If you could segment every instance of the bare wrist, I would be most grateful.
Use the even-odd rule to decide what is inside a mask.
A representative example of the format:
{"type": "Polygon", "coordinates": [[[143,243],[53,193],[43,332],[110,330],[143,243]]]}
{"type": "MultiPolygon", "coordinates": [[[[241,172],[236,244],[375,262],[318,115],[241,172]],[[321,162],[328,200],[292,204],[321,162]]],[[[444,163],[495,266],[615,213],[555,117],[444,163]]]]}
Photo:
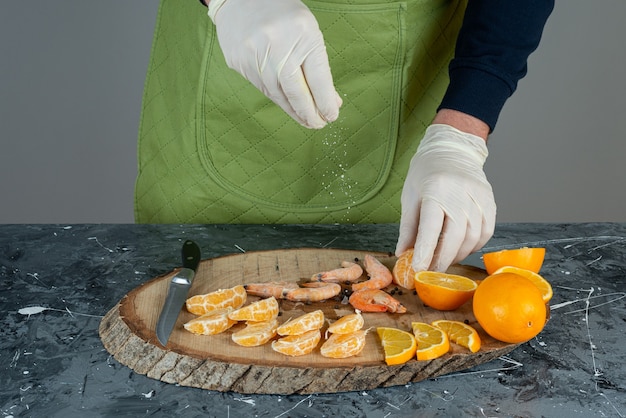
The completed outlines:
{"type": "Polygon", "coordinates": [[[435,124],[447,124],[463,132],[469,133],[480,137],[487,141],[490,129],[486,123],[475,117],[462,112],[450,109],[440,109],[437,113],[432,123],[435,124]]]}

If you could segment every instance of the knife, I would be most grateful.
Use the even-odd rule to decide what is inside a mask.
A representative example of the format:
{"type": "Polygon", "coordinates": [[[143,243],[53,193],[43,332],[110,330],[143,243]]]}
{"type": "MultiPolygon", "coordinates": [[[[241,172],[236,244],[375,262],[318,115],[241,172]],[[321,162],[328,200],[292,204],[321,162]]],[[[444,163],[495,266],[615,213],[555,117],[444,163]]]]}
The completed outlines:
{"type": "Polygon", "coordinates": [[[156,328],[156,334],[160,343],[165,346],[174,327],[182,307],[185,302],[199,263],[201,258],[200,254],[200,250],[197,244],[190,240],[184,242],[182,249],[182,260],[183,266],[170,281],[167,297],[159,317],[156,328]]]}
{"type": "Polygon", "coordinates": [[[459,262],[460,265],[464,265],[479,268],[483,270],[485,269],[484,263],[482,259],[482,253],[479,252],[475,252],[466,257],[465,259],[459,262]]]}

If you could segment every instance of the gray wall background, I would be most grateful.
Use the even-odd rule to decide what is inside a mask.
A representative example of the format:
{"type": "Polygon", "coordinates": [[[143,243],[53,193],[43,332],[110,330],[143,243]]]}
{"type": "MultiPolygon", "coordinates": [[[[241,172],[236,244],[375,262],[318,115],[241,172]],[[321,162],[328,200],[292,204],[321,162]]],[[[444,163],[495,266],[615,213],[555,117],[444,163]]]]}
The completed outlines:
{"type": "MultiPolygon", "coordinates": [[[[136,171],[136,141],[143,83],[148,61],[158,1],[109,0],[105,2],[83,0],[31,1],[0,1],[0,223],[133,223],[133,190],[136,171]]],[[[570,0],[558,2],[546,28],[542,44],[529,61],[529,75],[520,82],[518,91],[505,107],[498,126],[490,140],[490,156],[485,168],[496,194],[499,222],[543,222],[626,221],[626,61],[625,34],[626,2],[622,0],[570,0]]]]}

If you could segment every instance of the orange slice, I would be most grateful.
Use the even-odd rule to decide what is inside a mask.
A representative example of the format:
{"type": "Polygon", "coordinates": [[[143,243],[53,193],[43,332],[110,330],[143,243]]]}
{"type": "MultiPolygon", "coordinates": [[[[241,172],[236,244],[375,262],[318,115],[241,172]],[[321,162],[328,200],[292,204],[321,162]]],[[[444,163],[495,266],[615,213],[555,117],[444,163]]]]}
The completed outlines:
{"type": "Polygon", "coordinates": [[[410,333],[396,328],[386,327],[378,327],[377,332],[380,338],[383,348],[385,356],[385,361],[387,365],[394,365],[403,364],[407,362],[415,356],[417,348],[417,343],[415,337],[410,333]]]}
{"type": "Polygon", "coordinates": [[[238,321],[253,321],[257,322],[262,321],[268,321],[277,317],[279,312],[279,305],[277,301],[274,297],[269,297],[271,298],[262,299],[240,308],[233,311],[228,315],[230,319],[238,321]]]}
{"type": "Polygon", "coordinates": [[[419,322],[411,322],[413,333],[417,342],[417,352],[416,350],[417,359],[421,361],[434,359],[442,356],[448,352],[450,347],[449,340],[447,334],[441,329],[425,323],[419,322]]]}
{"type": "Polygon", "coordinates": [[[419,297],[425,305],[438,310],[453,310],[458,308],[470,299],[478,286],[475,281],[463,276],[456,275],[431,271],[420,271],[415,276],[415,288],[419,297]]]}
{"type": "Polygon", "coordinates": [[[185,329],[195,334],[206,335],[214,335],[223,332],[238,322],[230,319],[227,315],[234,309],[231,307],[213,310],[206,314],[193,319],[183,325],[185,329]]]}
{"type": "Polygon", "coordinates": [[[232,339],[236,344],[247,347],[250,347],[262,345],[266,343],[276,335],[276,330],[278,326],[278,320],[274,318],[270,320],[258,322],[248,322],[245,328],[232,334],[232,339]]]}
{"type": "Polygon", "coordinates": [[[209,293],[201,295],[196,295],[191,297],[186,300],[186,307],[189,312],[196,315],[203,315],[208,313],[213,310],[229,307],[237,309],[245,304],[247,296],[244,286],[239,285],[232,288],[226,289],[222,289],[209,293]]]}
{"type": "Polygon", "coordinates": [[[411,266],[414,250],[410,249],[401,254],[398,258],[392,270],[394,283],[398,284],[398,285],[408,289],[413,289],[415,286],[414,280],[415,276],[415,272],[411,266]]]}
{"type": "Polygon", "coordinates": [[[358,331],[364,326],[364,322],[363,316],[359,312],[354,313],[346,315],[340,318],[329,326],[327,330],[329,333],[338,334],[348,334],[353,332],[358,331]]]}
{"type": "Polygon", "coordinates": [[[346,334],[332,334],[323,344],[320,349],[321,356],[338,359],[351,357],[359,354],[365,348],[367,330],[360,330],[346,334]]]}
{"type": "Polygon", "coordinates": [[[545,248],[539,247],[521,247],[523,248],[497,251],[483,254],[483,260],[486,270],[489,275],[493,274],[500,268],[506,266],[512,266],[526,269],[538,273],[540,270],[545,257],[545,248]]]}
{"type": "Polygon", "coordinates": [[[477,331],[471,326],[459,321],[445,320],[438,320],[431,323],[434,326],[443,330],[448,336],[449,340],[457,344],[467,348],[473,353],[477,352],[481,346],[481,340],[477,331]]]}
{"type": "Polygon", "coordinates": [[[552,287],[549,282],[540,275],[530,270],[512,266],[504,266],[495,271],[493,274],[506,273],[513,273],[519,275],[528,279],[534,284],[538,287],[542,294],[543,302],[549,302],[553,295],[552,287]]]}
{"type": "Polygon", "coordinates": [[[289,320],[278,327],[277,332],[280,336],[291,335],[300,335],[312,330],[319,330],[324,324],[324,315],[322,310],[316,310],[289,320]]]}
{"type": "Polygon", "coordinates": [[[299,356],[311,353],[318,344],[321,339],[321,332],[318,328],[304,333],[296,335],[288,335],[272,342],[271,346],[273,350],[286,355],[293,356],[299,356]]]}

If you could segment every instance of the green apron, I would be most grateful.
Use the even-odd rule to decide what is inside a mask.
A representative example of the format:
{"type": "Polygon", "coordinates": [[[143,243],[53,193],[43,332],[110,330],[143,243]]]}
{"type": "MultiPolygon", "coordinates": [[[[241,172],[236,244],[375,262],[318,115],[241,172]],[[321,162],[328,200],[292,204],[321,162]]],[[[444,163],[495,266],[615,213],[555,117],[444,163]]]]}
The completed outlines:
{"type": "Polygon", "coordinates": [[[319,131],[301,127],[240,75],[226,66],[212,22],[197,1],[163,1],[160,5],[144,94],[138,145],[138,174],[135,193],[135,217],[139,223],[375,223],[398,222],[400,218],[400,195],[409,163],[426,128],[434,116],[448,82],[447,67],[464,12],[464,0],[346,0],[304,1],[317,18],[325,39],[335,85],[343,100],[339,119],[319,131]]]}

